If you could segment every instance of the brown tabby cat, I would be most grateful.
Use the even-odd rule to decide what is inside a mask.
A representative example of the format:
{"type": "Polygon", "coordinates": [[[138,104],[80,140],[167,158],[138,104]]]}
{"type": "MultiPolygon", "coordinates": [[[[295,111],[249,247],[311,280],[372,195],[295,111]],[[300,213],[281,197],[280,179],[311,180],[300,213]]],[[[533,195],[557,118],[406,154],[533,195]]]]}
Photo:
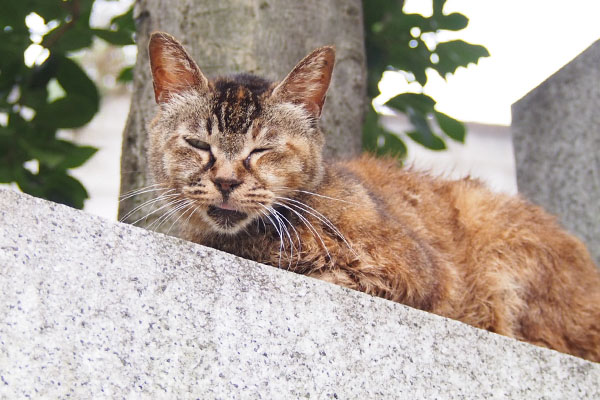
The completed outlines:
{"type": "Polygon", "coordinates": [[[155,33],[151,36],[149,50],[156,102],[161,106],[150,126],[149,162],[156,180],[181,224],[181,235],[186,239],[257,261],[311,276],[461,321],[497,333],[600,362],[600,276],[583,244],[558,226],[554,218],[521,198],[492,193],[474,180],[448,181],[398,168],[396,162],[367,156],[351,161],[335,162],[321,157],[324,138],[318,123],[333,69],[335,53],[332,47],[320,47],[304,58],[280,84],[247,74],[208,80],[181,45],[166,33],[155,33]]]}

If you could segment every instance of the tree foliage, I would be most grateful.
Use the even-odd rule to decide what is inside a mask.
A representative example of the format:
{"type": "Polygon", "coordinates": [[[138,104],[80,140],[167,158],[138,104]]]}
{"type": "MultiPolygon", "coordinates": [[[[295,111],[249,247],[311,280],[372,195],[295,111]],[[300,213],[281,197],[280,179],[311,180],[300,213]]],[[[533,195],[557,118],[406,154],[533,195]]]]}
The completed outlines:
{"type": "Polygon", "coordinates": [[[89,47],[95,36],[115,45],[133,44],[134,25],[131,11],[112,20],[109,29],[90,28],[90,15],[94,0],[21,0],[5,2],[0,18],[0,114],[4,118],[0,125],[0,183],[16,183],[24,192],[82,209],[87,192],[80,182],[70,175],[68,170],[81,165],[95,153],[96,149],[88,146],[80,146],[56,136],[59,129],[76,128],[88,123],[98,111],[100,96],[96,85],[82,68],[70,56],[76,51],[89,47]],[[44,28],[40,33],[31,27],[31,18],[43,21],[44,28]],[[34,63],[26,62],[24,55],[26,51],[39,53],[34,63]]]}
{"type": "MultiPolygon", "coordinates": [[[[385,70],[405,71],[409,81],[418,83],[422,89],[427,82],[427,70],[433,70],[444,78],[455,71],[459,67],[478,62],[481,57],[489,56],[488,52],[483,46],[471,44],[461,40],[455,40],[440,42],[439,35],[441,31],[457,31],[465,28],[468,23],[468,18],[459,13],[444,14],[443,10],[446,0],[432,0],[432,15],[428,17],[418,14],[408,14],[403,11],[404,2],[396,0],[364,0],[363,4],[368,73],[368,95],[372,99],[379,94],[378,84],[385,70]]],[[[451,117],[436,110],[434,99],[422,93],[400,93],[384,104],[396,111],[407,115],[413,127],[407,134],[411,139],[432,150],[442,150],[446,148],[444,138],[435,132],[443,132],[444,136],[460,142],[464,141],[466,131],[463,124],[451,117]]],[[[378,155],[391,154],[402,157],[406,154],[406,146],[396,134],[387,131],[381,126],[377,112],[371,107],[368,112],[363,130],[363,148],[378,155]]]]}
{"type": "MultiPolygon", "coordinates": [[[[93,39],[98,38],[118,46],[132,44],[135,28],[132,17],[133,9],[112,19],[108,29],[90,27],[90,15],[95,0],[21,0],[5,2],[0,19],[0,183],[15,182],[24,192],[80,208],[87,197],[86,189],[69,174],[69,169],[82,165],[97,150],[88,146],[80,146],[58,137],[58,130],[83,126],[98,112],[100,95],[97,86],[72,57],[73,53],[91,46],[93,39]],[[44,32],[34,32],[26,21],[33,16],[44,21],[44,32]],[[25,63],[25,51],[36,51],[40,54],[34,63],[25,63]]],[[[444,77],[488,54],[484,47],[459,40],[440,42],[437,36],[441,31],[456,31],[467,27],[468,19],[460,13],[443,14],[444,0],[432,0],[433,13],[430,17],[404,13],[402,0],[365,0],[363,4],[368,70],[368,93],[371,99],[379,94],[377,86],[385,70],[404,71],[422,87],[427,83],[426,71],[432,69],[444,77]]],[[[435,109],[436,101],[423,93],[402,93],[389,100],[387,106],[408,116],[414,129],[407,133],[410,138],[431,149],[441,150],[445,148],[444,137],[459,141],[464,141],[465,129],[463,124],[435,109]],[[443,132],[444,138],[435,132],[443,132]]],[[[399,136],[386,131],[380,124],[378,115],[372,107],[367,114],[363,132],[363,148],[379,155],[387,154],[402,157],[406,152],[406,146],[399,136]]],[[[131,80],[132,70],[126,67],[117,78],[121,81],[131,80]]]]}

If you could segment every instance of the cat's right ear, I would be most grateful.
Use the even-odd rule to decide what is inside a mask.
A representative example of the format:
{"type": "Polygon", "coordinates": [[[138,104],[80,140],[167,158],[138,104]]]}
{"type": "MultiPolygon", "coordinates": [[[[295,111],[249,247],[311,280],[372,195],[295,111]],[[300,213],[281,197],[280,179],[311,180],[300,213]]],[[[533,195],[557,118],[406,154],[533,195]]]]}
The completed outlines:
{"type": "Polygon", "coordinates": [[[325,46],[315,50],[298,63],[295,67],[288,75],[273,91],[272,97],[302,105],[309,113],[318,118],[321,114],[330,82],[335,61],[335,50],[333,46],[325,46]]]}
{"type": "Polygon", "coordinates": [[[197,65],[182,46],[175,38],[168,34],[163,32],[155,32],[151,34],[149,42],[149,55],[156,102],[159,104],[167,102],[172,95],[193,88],[203,90],[207,90],[209,87],[208,79],[204,76],[197,65]]]}

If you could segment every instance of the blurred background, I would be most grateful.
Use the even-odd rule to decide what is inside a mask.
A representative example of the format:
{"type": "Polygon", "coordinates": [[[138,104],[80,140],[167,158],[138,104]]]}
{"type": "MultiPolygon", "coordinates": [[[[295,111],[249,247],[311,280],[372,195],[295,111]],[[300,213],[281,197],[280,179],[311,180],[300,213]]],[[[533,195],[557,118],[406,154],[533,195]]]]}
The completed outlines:
{"type": "MultiPolygon", "coordinates": [[[[384,116],[380,121],[388,130],[402,136],[410,127],[410,121],[404,115],[385,110],[384,102],[398,93],[407,92],[423,93],[435,98],[437,110],[465,122],[467,133],[463,144],[449,139],[443,152],[430,150],[410,140],[403,140],[407,148],[405,163],[447,177],[455,178],[469,175],[484,180],[494,190],[512,193],[517,192],[510,126],[510,106],[585,49],[600,37],[600,2],[585,0],[560,1],[556,0],[446,0],[444,13],[459,12],[469,18],[468,27],[454,32],[446,31],[440,34],[443,40],[460,39],[485,46],[490,55],[457,70],[445,79],[434,73],[427,72],[427,84],[422,88],[408,75],[400,71],[386,71],[378,86],[382,94],[373,103],[384,116]]],[[[79,144],[97,147],[98,151],[83,165],[69,172],[87,188],[89,196],[84,205],[86,211],[111,219],[116,219],[119,193],[121,137],[129,109],[132,84],[117,82],[122,69],[135,63],[136,45],[112,46],[105,41],[94,39],[92,47],[75,53],[74,57],[96,83],[102,95],[99,110],[91,122],[81,128],[59,131],[58,136],[79,144]]],[[[133,0],[106,1],[95,0],[89,25],[101,27],[109,25],[112,19],[130,9],[133,0]]],[[[432,15],[432,1],[405,0],[403,12],[432,15]]],[[[33,64],[43,56],[42,49],[30,46],[25,53],[25,63],[33,64]]],[[[32,16],[27,24],[31,32],[44,29],[44,22],[32,16]]]]}

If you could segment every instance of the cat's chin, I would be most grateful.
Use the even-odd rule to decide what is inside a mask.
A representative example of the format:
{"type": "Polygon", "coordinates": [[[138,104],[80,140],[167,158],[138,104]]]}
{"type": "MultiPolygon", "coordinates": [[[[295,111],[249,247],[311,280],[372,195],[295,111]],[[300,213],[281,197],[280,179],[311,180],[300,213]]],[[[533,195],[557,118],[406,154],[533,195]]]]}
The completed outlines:
{"type": "Polygon", "coordinates": [[[222,208],[214,206],[210,206],[206,211],[206,214],[211,221],[213,226],[213,229],[218,232],[228,234],[234,234],[240,231],[247,223],[246,223],[249,218],[248,214],[235,210],[222,208]]]}

